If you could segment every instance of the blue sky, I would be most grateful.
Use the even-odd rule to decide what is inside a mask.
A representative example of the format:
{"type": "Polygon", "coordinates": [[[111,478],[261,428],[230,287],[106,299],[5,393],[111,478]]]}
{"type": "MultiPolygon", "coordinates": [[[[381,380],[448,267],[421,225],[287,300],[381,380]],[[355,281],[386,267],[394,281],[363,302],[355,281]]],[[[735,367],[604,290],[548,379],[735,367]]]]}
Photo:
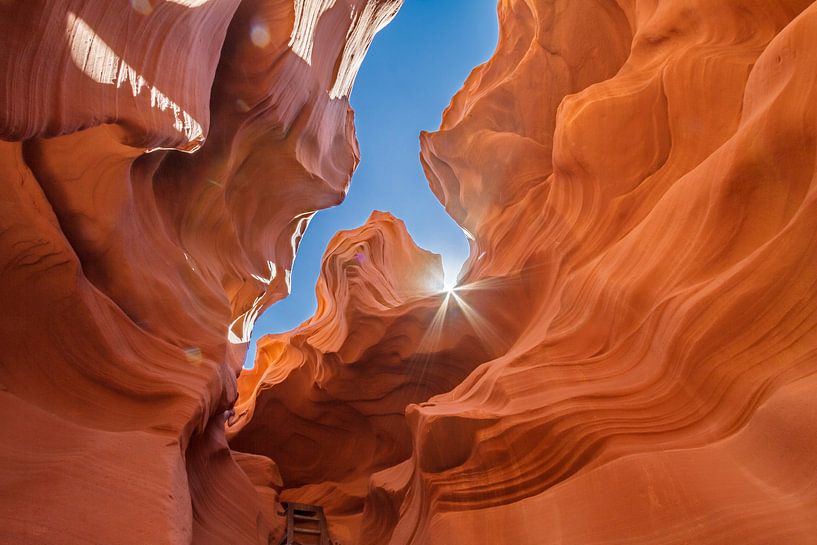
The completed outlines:
{"type": "Polygon", "coordinates": [[[387,211],[404,220],[412,237],[422,247],[442,255],[447,276],[455,276],[468,253],[468,246],[463,233],[448,215],[430,190],[419,161],[419,134],[421,130],[436,130],[443,111],[472,69],[492,56],[498,37],[496,0],[405,0],[405,4],[393,22],[378,34],[360,70],[351,99],[355,113],[361,160],[345,202],[337,207],[319,212],[312,221],[301,243],[293,269],[291,295],[266,311],[256,322],[247,360],[251,364],[255,351],[255,339],[269,333],[288,331],[310,317],[316,309],[315,289],[323,253],[331,237],[338,231],[361,226],[374,209],[387,211]]]}

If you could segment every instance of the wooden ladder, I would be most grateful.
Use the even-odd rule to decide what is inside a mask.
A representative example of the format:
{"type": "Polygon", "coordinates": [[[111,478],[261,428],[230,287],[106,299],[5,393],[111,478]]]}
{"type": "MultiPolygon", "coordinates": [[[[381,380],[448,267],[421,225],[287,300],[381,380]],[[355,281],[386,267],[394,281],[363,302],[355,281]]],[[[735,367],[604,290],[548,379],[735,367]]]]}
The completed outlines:
{"type": "Polygon", "coordinates": [[[285,504],[286,510],[286,531],[281,545],[331,545],[329,537],[328,528],[322,507],[313,505],[289,502],[285,504]]]}

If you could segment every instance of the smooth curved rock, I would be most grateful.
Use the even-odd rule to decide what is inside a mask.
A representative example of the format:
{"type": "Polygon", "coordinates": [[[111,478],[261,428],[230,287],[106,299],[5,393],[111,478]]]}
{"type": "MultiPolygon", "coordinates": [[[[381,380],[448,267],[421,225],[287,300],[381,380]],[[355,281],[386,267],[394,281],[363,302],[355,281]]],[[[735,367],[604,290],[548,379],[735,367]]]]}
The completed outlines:
{"type": "Polygon", "coordinates": [[[261,340],[255,368],[236,379],[255,317],[288,292],[289,273],[300,238],[315,211],[342,201],[359,156],[347,96],[373,34],[395,14],[399,0],[139,0],[92,3],[76,0],[40,0],[27,3],[0,1],[0,301],[0,487],[0,541],[14,544],[274,544],[281,538],[280,500],[323,504],[336,541],[345,545],[588,544],[736,543],[754,545],[812,543],[817,535],[817,236],[817,4],[807,0],[500,0],[501,39],[493,59],[475,70],[442,118],[440,131],[421,135],[422,162],[434,193],[472,238],[471,255],[455,292],[442,292],[440,259],[413,244],[400,220],[378,211],[361,228],[336,235],[324,257],[315,316],[291,332],[261,340]]]}
{"type": "MultiPolygon", "coordinates": [[[[440,131],[421,135],[423,163],[432,188],[451,214],[472,236],[472,251],[457,291],[379,308],[348,298],[343,282],[318,298],[342,309],[332,316],[359,316],[355,327],[315,318],[294,331],[263,342],[257,368],[241,377],[240,404],[247,409],[232,443],[284,462],[282,496],[324,503],[341,542],[380,545],[595,543],[812,543],[815,535],[817,436],[815,381],[817,364],[817,88],[813,74],[817,69],[817,4],[807,1],[591,1],[501,0],[501,39],[494,58],[475,70],[444,115],[440,131]],[[413,357],[435,362],[454,361],[465,377],[451,390],[405,406],[405,419],[388,427],[410,438],[410,453],[392,439],[371,440],[381,410],[401,414],[401,407],[345,383],[339,370],[365,369],[354,384],[387,383],[379,375],[410,385],[413,357]],[[323,338],[362,341],[365,348],[343,353],[343,343],[309,343],[323,338]],[[429,319],[427,307],[441,309],[441,320],[429,319]],[[362,407],[341,422],[344,407],[362,407]],[[399,360],[384,357],[398,345],[399,360]]],[[[364,273],[367,285],[401,282],[388,267],[364,273]]],[[[357,241],[353,233],[338,235],[333,247],[357,241]]]]}
{"type": "Polygon", "coordinates": [[[315,211],[341,202],[359,157],[348,95],[356,70],[375,32],[397,12],[400,0],[338,0],[308,27],[296,23],[296,6],[289,0],[121,0],[94,3],[77,0],[40,0],[33,2],[0,2],[0,175],[0,267],[1,395],[0,542],[44,544],[264,544],[278,542],[282,521],[277,515],[279,480],[271,460],[232,454],[224,438],[224,423],[237,396],[236,382],[255,317],[288,292],[289,273],[298,243],[315,211]],[[315,58],[304,59],[294,42],[310,46],[315,58]]]}

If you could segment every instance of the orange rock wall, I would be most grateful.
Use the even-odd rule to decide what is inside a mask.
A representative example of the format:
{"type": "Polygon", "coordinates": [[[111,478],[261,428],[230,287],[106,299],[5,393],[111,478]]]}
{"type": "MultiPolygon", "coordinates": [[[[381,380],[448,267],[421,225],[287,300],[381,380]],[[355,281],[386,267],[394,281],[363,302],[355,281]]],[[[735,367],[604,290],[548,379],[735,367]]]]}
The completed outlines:
{"type": "Polygon", "coordinates": [[[230,453],[223,428],[237,395],[236,380],[255,317],[288,292],[289,273],[299,240],[315,211],[341,202],[359,157],[348,96],[356,71],[375,33],[397,12],[400,0],[171,0],[39,0],[30,2],[0,2],[0,302],[0,420],[0,542],[42,544],[264,544],[277,542],[281,523],[276,514],[280,478],[270,459],[230,453]]]}
{"type": "Polygon", "coordinates": [[[718,543],[817,543],[817,237],[817,48],[817,5],[808,1],[500,0],[500,41],[494,58],[475,70],[444,115],[439,132],[421,135],[422,160],[432,188],[452,216],[472,235],[472,251],[457,291],[372,303],[379,293],[396,293],[428,271],[400,253],[410,246],[405,236],[374,217],[360,230],[338,234],[325,255],[316,317],[291,332],[261,341],[255,369],[240,378],[239,412],[228,433],[232,444],[280,461],[285,498],[324,504],[340,542],[373,545],[718,543]],[[354,246],[371,256],[371,230],[390,241],[391,257],[371,260],[374,268],[355,265],[354,246]],[[419,382],[408,396],[394,393],[419,382]],[[406,285],[403,270],[417,271],[406,285]]]}
{"type": "Polygon", "coordinates": [[[342,201],[359,156],[347,94],[373,36],[399,9],[399,0],[43,0],[0,3],[0,340],[0,541],[5,544],[276,544],[280,535],[279,499],[320,503],[329,514],[334,539],[345,545],[768,543],[799,545],[817,542],[817,155],[817,4],[805,0],[500,0],[500,40],[494,58],[474,71],[443,117],[440,131],[421,135],[422,161],[433,191],[471,237],[471,254],[456,292],[442,292],[440,258],[415,246],[399,220],[377,211],[362,228],[337,234],[323,259],[316,316],[291,332],[261,340],[254,370],[236,379],[257,314],[285,295],[297,245],[314,212],[342,201]]]}

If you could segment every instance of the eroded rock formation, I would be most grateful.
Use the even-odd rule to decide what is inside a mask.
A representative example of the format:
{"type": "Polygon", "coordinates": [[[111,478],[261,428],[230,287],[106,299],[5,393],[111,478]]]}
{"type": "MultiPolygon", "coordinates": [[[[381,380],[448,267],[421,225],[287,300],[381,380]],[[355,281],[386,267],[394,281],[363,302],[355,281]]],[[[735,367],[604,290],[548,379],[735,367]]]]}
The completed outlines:
{"type": "Polygon", "coordinates": [[[447,327],[442,335],[449,297],[441,293],[443,272],[440,258],[416,247],[400,221],[387,214],[376,212],[361,229],[338,233],[327,248],[317,289],[319,305],[315,316],[290,333],[261,338],[254,369],[244,373],[239,383],[240,398],[229,434],[233,448],[267,455],[276,461],[287,486],[285,499],[322,505],[333,520],[333,537],[344,543],[354,543],[371,473],[404,461],[411,453],[411,434],[404,417],[405,406],[453,389],[472,371],[476,353],[483,361],[496,354],[485,349],[466,322],[447,327]],[[428,345],[428,355],[417,351],[428,345]]]}
{"type": "Polygon", "coordinates": [[[255,370],[241,377],[239,413],[229,433],[233,445],[273,457],[281,464],[285,498],[324,503],[341,542],[374,545],[708,543],[817,543],[817,154],[817,5],[808,0],[617,0],[500,0],[501,39],[493,59],[476,69],[445,113],[439,132],[422,135],[422,159],[430,184],[451,215],[472,235],[472,251],[456,293],[406,296],[426,267],[400,253],[411,245],[381,217],[335,239],[326,256],[318,290],[319,314],[296,330],[261,342],[255,370]],[[422,387],[402,393],[423,372],[422,387]]]}
{"type": "Polygon", "coordinates": [[[500,0],[501,38],[494,58],[474,71],[443,117],[439,132],[421,135],[423,163],[433,191],[472,238],[472,251],[455,292],[442,292],[439,258],[415,246],[398,219],[378,212],[360,229],[337,234],[324,256],[317,315],[293,331],[261,340],[255,368],[236,379],[254,318],[286,293],[294,252],[313,212],[342,201],[358,157],[347,93],[374,33],[395,14],[400,0],[42,0],[0,3],[0,272],[0,339],[0,542],[44,544],[276,544],[280,498],[323,504],[336,539],[345,545],[765,543],[813,544],[817,535],[817,199],[817,5],[808,0],[500,0]]]}
{"type": "Polygon", "coordinates": [[[281,480],[272,461],[255,455],[232,455],[225,441],[224,423],[236,398],[236,378],[255,317],[287,293],[291,264],[301,236],[315,211],[342,201],[359,156],[348,97],[357,69],[376,31],[395,15],[401,0],[118,0],[114,1],[40,0],[32,2],[0,2],[0,184],[1,351],[0,360],[0,542],[35,544],[275,544],[281,531],[275,503],[281,480]]]}

